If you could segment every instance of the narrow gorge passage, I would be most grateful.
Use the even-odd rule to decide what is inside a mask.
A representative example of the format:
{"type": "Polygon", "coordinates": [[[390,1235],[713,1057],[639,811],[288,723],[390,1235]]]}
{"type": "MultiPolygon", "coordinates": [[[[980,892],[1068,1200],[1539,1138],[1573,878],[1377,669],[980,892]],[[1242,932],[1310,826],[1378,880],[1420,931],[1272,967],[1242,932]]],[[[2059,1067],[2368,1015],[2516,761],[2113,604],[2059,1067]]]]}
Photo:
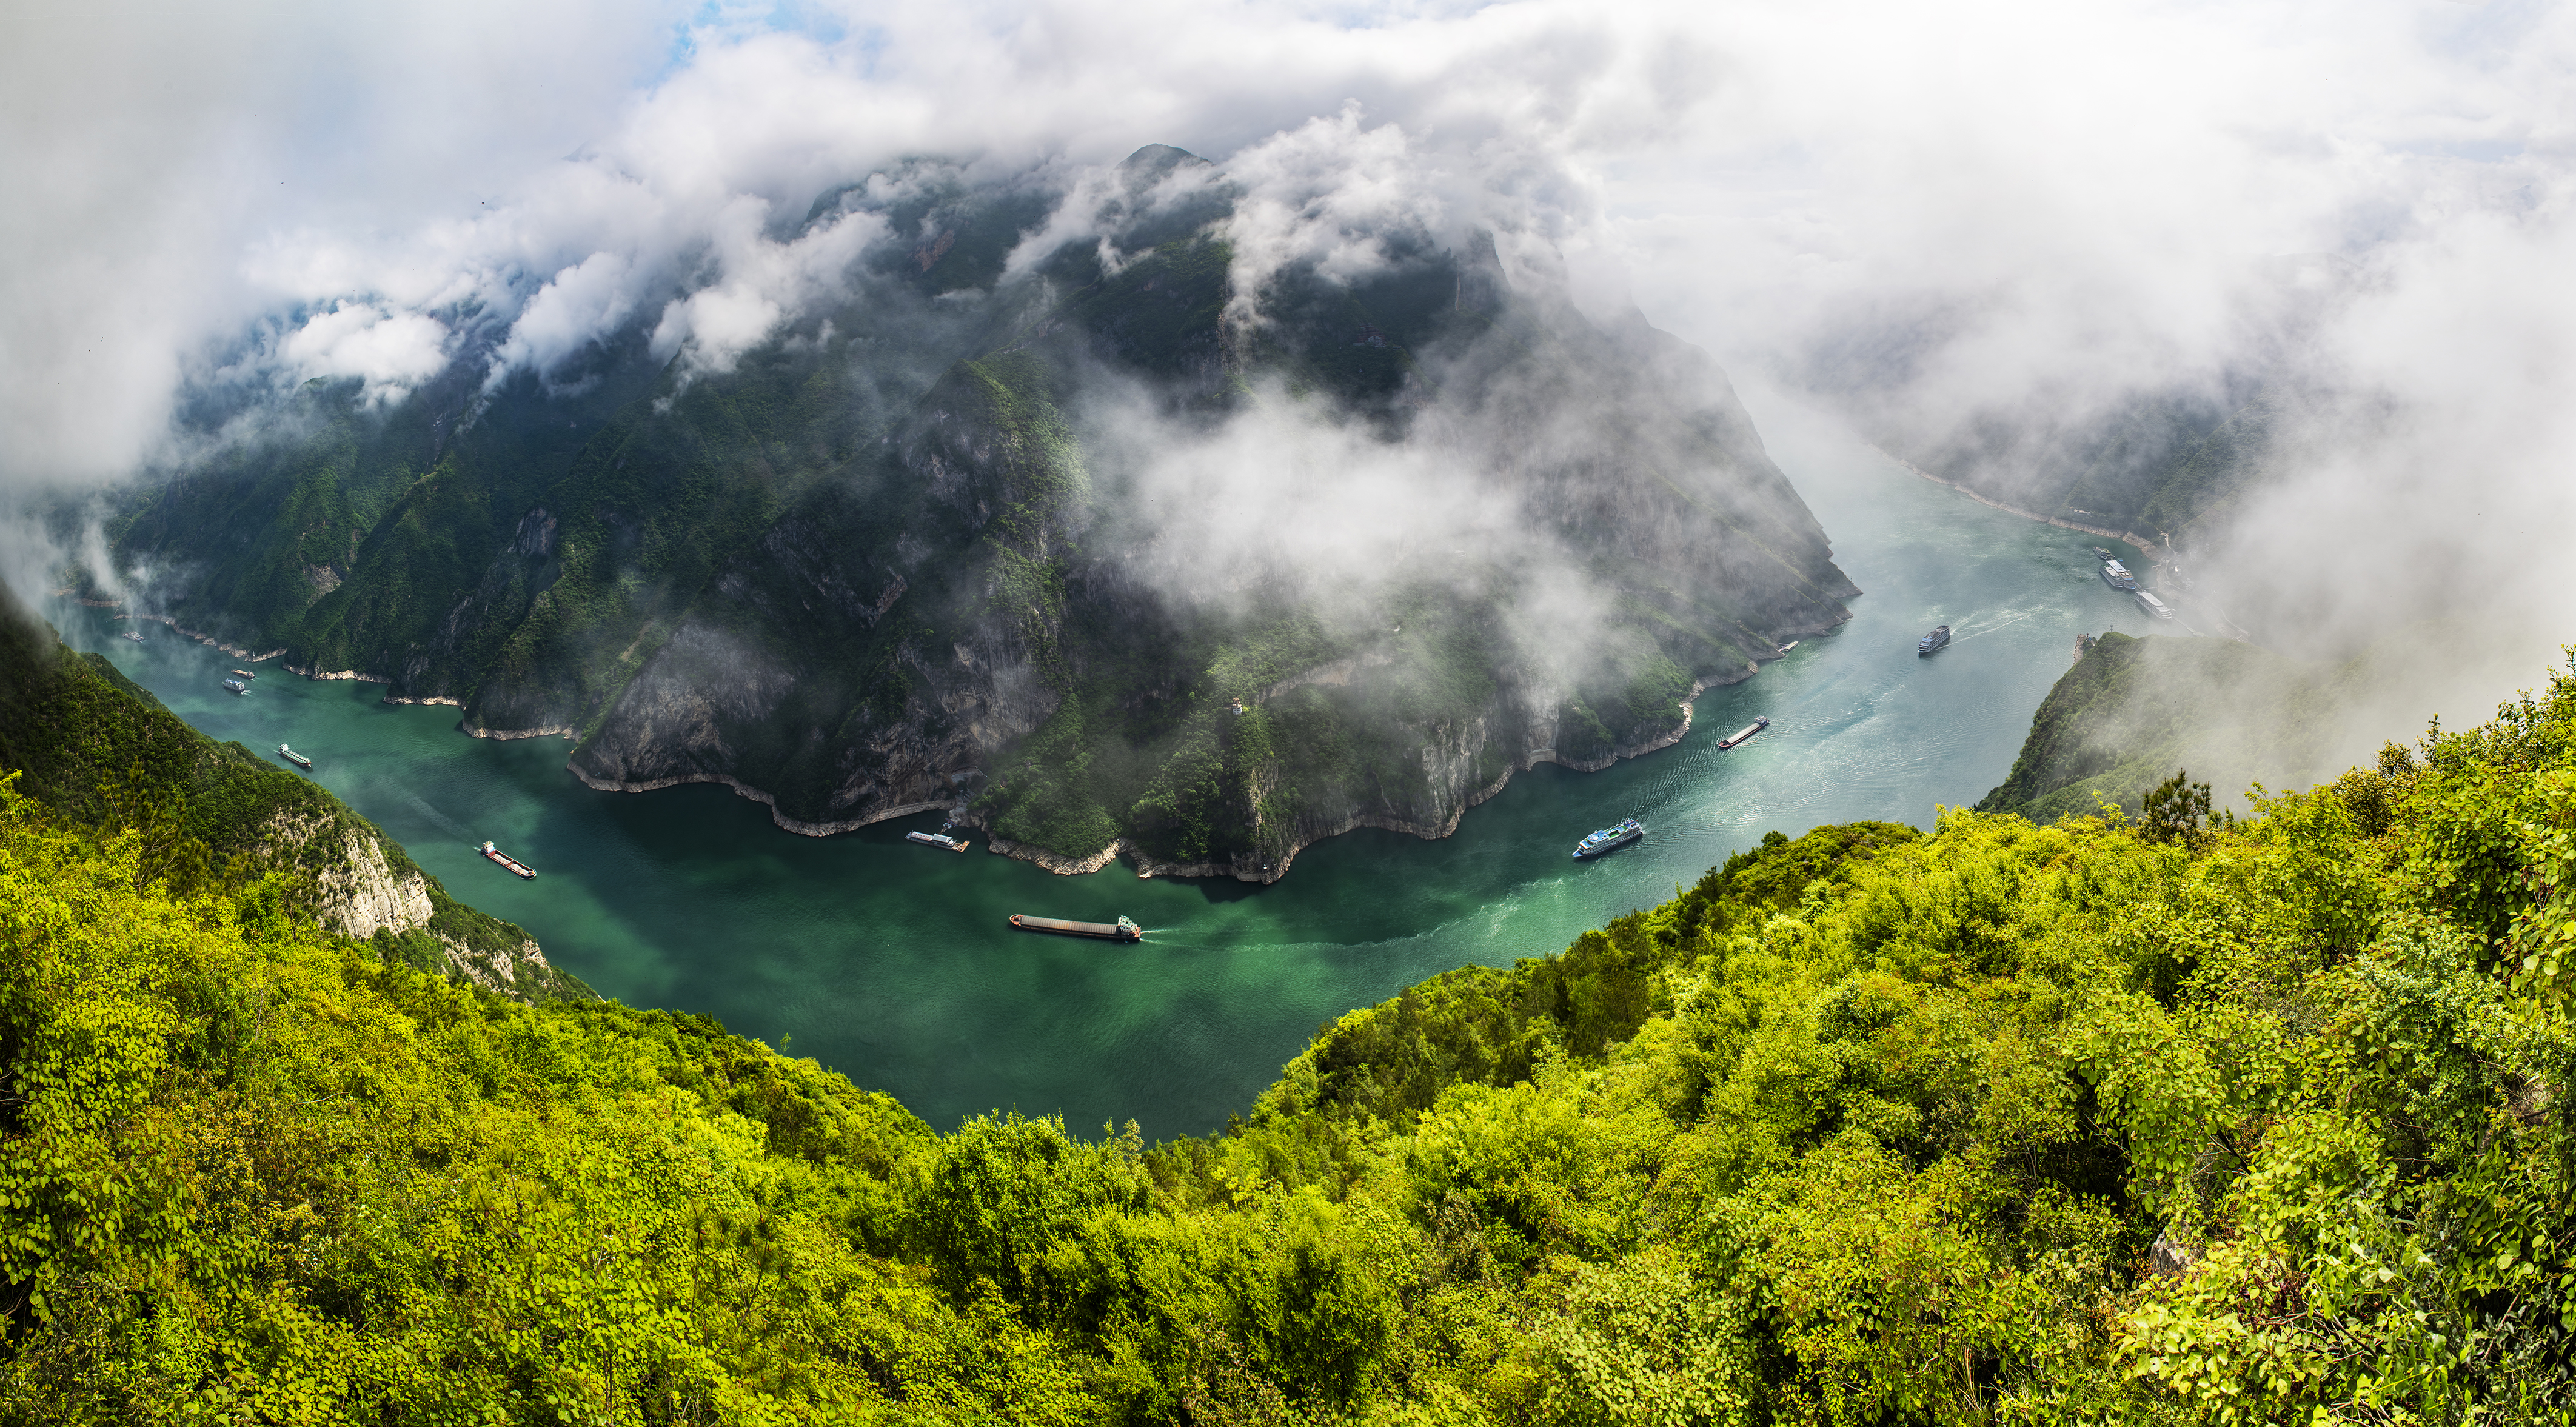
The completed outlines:
{"type": "Polygon", "coordinates": [[[1208,1130],[1244,1108],[1320,1023],[1449,967],[1542,955],[1629,909],[1655,904],[1768,831],[1867,818],[1930,825],[1936,805],[1971,805],[2004,777],[2077,632],[2151,633],[2147,616],[2095,577],[2088,537],[2016,518],[1914,477],[1825,422],[1752,388],[1743,392],[1771,451],[1834,537],[1836,558],[1865,592],[1841,633],[1811,640],[1749,682],[1704,693],[1681,744],[1589,775],[1546,766],[1522,774],[1441,842],[1364,829],[1311,846],[1276,887],[1138,878],[1123,864],[1069,878],[1000,856],[940,854],[902,840],[934,813],[827,839],[800,838],[770,826],[767,809],[711,785],[633,794],[592,792],[565,771],[562,740],[469,740],[450,709],[383,706],[380,686],[267,675],[247,700],[216,688],[223,656],[158,629],[139,647],[97,612],[52,611],[74,644],[103,652],[203,730],[265,750],[284,740],[318,758],[317,779],[395,836],[460,898],[529,929],[554,961],[620,1001],[695,1011],[894,1094],[938,1127],[985,1108],[1057,1111],[1083,1129],[1135,1118],[1149,1137],[1208,1130]],[[1004,923],[1011,912],[1105,921],[1128,915],[1153,933],[1137,946],[1017,936],[1004,923]],[[1922,629],[2010,609],[2021,617],[1926,661],[1912,654],[1922,629]],[[1650,829],[1645,841],[1592,864],[1567,855],[1584,833],[1633,814],[1650,829]],[[541,871],[524,885],[471,853],[487,837],[541,871]],[[1742,750],[1717,751],[1716,742],[1760,713],[1775,723],[1742,750]]]}

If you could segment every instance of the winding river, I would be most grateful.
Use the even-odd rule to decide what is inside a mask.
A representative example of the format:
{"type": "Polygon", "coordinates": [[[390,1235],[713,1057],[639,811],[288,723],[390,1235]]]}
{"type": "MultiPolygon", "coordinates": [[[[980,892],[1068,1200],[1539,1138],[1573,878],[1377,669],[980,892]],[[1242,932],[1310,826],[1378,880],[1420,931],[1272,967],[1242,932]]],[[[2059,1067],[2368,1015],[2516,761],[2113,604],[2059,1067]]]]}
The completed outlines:
{"type": "Polygon", "coordinates": [[[623,1002],[693,1010],[893,1094],[941,1129],[986,1108],[1061,1113],[1080,1132],[1135,1118],[1149,1137],[1208,1131],[1244,1109],[1320,1024],[1449,967],[1543,955],[1620,913],[1660,901],[1766,831],[1871,817],[1929,826],[1937,805],[1972,804],[2005,777],[2038,703],[2069,663],[2078,632],[2150,632],[2147,616],[2095,578],[2094,538],[2016,518],[1921,479],[1793,404],[1746,392],[1768,446],[1836,540],[1837,560],[1863,590],[1852,622],[1736,686],[1706,693],[1681,744],[1593,775],[1543,767],[1521,775],[1442,842],[1365,829],[1307,849],[1278,886],[1137,879],[1123,864],[1076,879],[976,850],[962,857],[903,842],[935,814],[818,840],[776,830],[764,808],[711,785],[634,795],[591,792],[565,771],[562,739],[491,742],[458,735],[453,708],[385,706],[380,685],[298,680],[271,665],[246,699],[216,686],[231,659],[158,628],[138,646],[96,611],[53,610],[68,639],[103,652],[203,731],[268,751],[284,740],[316,758],[318,780],[396,837],[458,897],[529,928],[556,962],[623,1002]],[[1129,947],[1016,934],[1003,921],[1011,911],[1141,922],[1150,937],[1129,947]],[[1589,865],[1567,856],[1581,834],[1631,814],[1651,830],[1643,842],[1589,865]],[[471,853],[487,837],[543,873],[525,884],[471,853]],[[1950,649],[1918,660],[1914,639],[1943,621],[1958,630],[1950,649]],[[1731,753],[1714,745],[1759,713],[1771,729],[1731,753]]]}

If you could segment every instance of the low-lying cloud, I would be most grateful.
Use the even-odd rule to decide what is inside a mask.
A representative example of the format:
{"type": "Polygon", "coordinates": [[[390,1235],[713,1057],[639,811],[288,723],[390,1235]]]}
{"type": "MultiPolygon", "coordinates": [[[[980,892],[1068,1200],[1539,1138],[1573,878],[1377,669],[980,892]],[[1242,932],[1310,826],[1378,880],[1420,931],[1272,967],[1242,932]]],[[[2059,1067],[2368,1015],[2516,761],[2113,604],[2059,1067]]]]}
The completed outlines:
{"type": "Polygon", "coordinates": [[[714,372],[847,292],[850,261],[887,231],[865,212],[803,225],[813,195],[938,154],[981,174],[1037,174],[1071,196],[1017,259],[1022,270],[1122,196],[1110,164],[1142,142],[1173,142],[1220,161],[1237,194],[1235,324],[1258,324],[1263,278],[1295,263],[1350,277],[1387,261],[1390,234],[1452,247],[1480,228],[1524,275],[1553,268],[1598,312],[1634,298],[1653,320],[1736,361],[1803,370],[1859,332],[1914,412],[2007,411],[2046,424],[2224,374],[2262,346],[2280,255],[2326,254],[2348,287],[2298,338],[2300,361],[2389,416],[2366,442],[2320,432],[2245,512],[2239,560],[2273,572],[2243,590],[2293,620],[2367,623],[2474,583],[2558,615],[2567,578],[2568,332],[2576,329],[2569,138],[2576,23],[2564,5],[2474,4],[1852,4],[1219,7],[1163,1],[936,7],[824,3],[765,13],[551,1],[379,12],[288,2],[218,17],[183,6],[120,5],[34,17],[0,63],[0,175],[13,195],[0,224],[0,484],[111,481],[170,454],[174,405],[193,383],[354,378],[391,400],[456,361],[569,386],[590,343],[632,329],[688,372],[714,372]]]}

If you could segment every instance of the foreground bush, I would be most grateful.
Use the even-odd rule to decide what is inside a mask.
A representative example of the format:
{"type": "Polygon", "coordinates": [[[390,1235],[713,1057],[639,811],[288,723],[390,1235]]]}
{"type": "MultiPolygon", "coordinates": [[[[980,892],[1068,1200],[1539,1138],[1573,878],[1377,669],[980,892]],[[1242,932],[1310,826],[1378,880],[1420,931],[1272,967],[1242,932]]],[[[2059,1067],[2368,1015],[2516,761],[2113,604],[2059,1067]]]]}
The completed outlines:
{"type": "Polygon", "coordinates": [[[1006,1115],[938,1135],[890,1100],[689,1017],[573,1001],[531,1007],[463,989],[292,921],[262,887],[176,899],[143,876],[134,835],[100,841],[0,790],[0,1353],[0,1408],[19,1421],[966,1422],[2562,1421],[2576,1393],[2568,1083],[2576,935],[2576,678],[2543,698],[2220,828],[1945,813],[1934,833],[1870,823],[1769,838],[1666,905],[1622,918],[1549,960],[1449,973],[1329,1027],[1228,1133],[1153,1146],[1006,1115]]]}

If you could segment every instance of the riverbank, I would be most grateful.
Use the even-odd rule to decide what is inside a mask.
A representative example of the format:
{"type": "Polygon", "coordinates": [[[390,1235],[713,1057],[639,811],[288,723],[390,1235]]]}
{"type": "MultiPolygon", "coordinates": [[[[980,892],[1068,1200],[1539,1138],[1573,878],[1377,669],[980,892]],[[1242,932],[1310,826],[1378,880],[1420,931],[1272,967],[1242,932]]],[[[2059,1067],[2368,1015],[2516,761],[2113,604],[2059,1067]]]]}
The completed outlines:
{"type": "Polygon", "coordinates": [[[2147,560],[2161,563],[2166,557],[2155,541],[2131,531],[2088,524],[2033,511],[1998,500],[1965,484],[1927,471],[1880,447],[1872,446],[1873,451],[1917,477],[1944,487],[1994,509],[2025,519],[2061,528],[2122,541],[2138,549],[2147,560]]]}
{"type": "MultiPolygon", "coordinates": [[[[1584,773],[1595,773],[1680,743],[1693,726],[1696,703],[1708,690],[1741,684],[1760,672],[1759,659],[1739,671],[1694,679],[1688,695],[1679,702],[1679,725],[1649,739],[1615,747],[1596,760],[1567,759],[1550,747],[1529,751],[1490,784],[1467,791],[1446,818],[1435,824],[1364,812],[1298,834],[1275,860],[1185,863],[1153,860],[1129,839],[1121,837],[1093,854],[1067,855],[994,835],[987,822],[960,812],[958,823],[984,831],[989,853],[1030,863],[1062,876],[1087,876],[1123,859],[1135,867],[1137,878],[1228,879],[1265,887],[1283,880],[1299,854],[1320,842],[1367,828],[1442,841],[1456,834],[1466,812],[1505,792],[1514,778],[1546,763],[1584,773]]],[[[1803,640],[1832,632],[1839,623],[1783,630],[1775,638],[1803,640]]],[[[1276,693],[1315,679],[1312,673],[1287,679],[1264,693],[1276,693]]],[[[1350,671],[1337,671],[1346,680],[1350,671]]]]}
{"type": "Polygon", "coordinates": [[[1766,734],[1731,752],[1702,735],[1593,773],[1531,765],[1442,839],[1360,826],[1302,849],[1292,878],[1267,886],[1220,878],[1057,877],[1031,860],[950,854],[903,841],[904,821],[823,837],[782,835],[771,810],[727,788],[675,786],[645,798],[595,791],[566,774],[559,740],[459,738],[455,710],[384,705],[381,686],[287,679],[247,701],[221,692],[217,651],[189,640],[121,641],[102,610],[58,607],[57,620],[211,736],[318,753],[316,779],[402,842],[415,861],[466,901],[527,928],[552,961],[623,1004],[702,1014],[893,1094],[935,1126],[999,1106],[1095,1126],[1135,1117],[1149,1139],[1206,1130],[1251,1101],[1323,1022],[1462,964],[1504,965],[1561,949],[1584,930],[1667,898],[1772,831],[1866,818],[1931,826],[1936,805],[1972,804],[2006,776],[2077,632],[2158,632],[2138,607],[2103,585],[2078,536],[1936,490],[1831,428],[1757,392],[1746,397],[1768,446],[1836,537],[1837,562],[1863,590],[1849,624],[1694,700],[1693,718],[1725,731],[1768,715],[1766,734]],[[1147,940],[1123,946],[1015,934],[1010,913],[1140,923],[1147,940]],[[1924,662],[1912,650],[1923,629],[1973,611],[2009,611],[2015,621],[1924,662]],[[1650,835],[1612,858],[1574,863],[1565,854],[1581,833],[1634,816],[1650,835]],[[526,884],[473,853],[491,838],[544,874],[526,884]]]}

